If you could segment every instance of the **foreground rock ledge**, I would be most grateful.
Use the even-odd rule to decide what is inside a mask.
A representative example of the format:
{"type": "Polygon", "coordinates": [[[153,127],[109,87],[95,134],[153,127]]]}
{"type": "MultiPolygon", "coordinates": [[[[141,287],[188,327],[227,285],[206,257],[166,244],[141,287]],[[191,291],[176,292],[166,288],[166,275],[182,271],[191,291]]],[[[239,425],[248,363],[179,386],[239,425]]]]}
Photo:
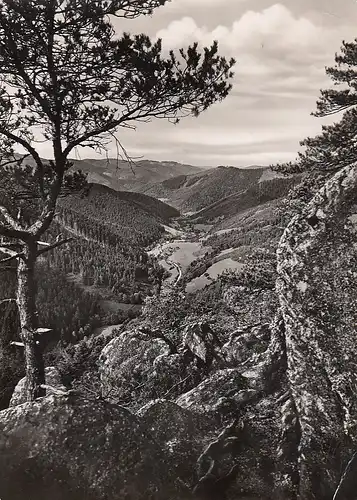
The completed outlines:
{"type": "MultiPolygon", "coordinates": [[[[58,371],[55,367],[45,367],[45,380],[48,387],[47,394],[53,394],[57,390],[64,392],[66,392],[66,388],[63,384],[60,375],[58,371]]],[[[26,402],[26,391],[25,386],[26,382],[26,378],[24,376],[18,383],[15,388],[9,404],[10,407],[16,406],[22,404],[26,402]]]]}
{"type": "Polygon", "coordinates": [[[138,418],[123,408],[100,401],[84,399],[78,396],[49,396],[33,403],[26,403],[0,412],[0,500],[63,500],[108,500],[112,499],[141,500],[177,500],[174,472],[170,466],[170,460],[151,437],[147,435],[138,418]]]}

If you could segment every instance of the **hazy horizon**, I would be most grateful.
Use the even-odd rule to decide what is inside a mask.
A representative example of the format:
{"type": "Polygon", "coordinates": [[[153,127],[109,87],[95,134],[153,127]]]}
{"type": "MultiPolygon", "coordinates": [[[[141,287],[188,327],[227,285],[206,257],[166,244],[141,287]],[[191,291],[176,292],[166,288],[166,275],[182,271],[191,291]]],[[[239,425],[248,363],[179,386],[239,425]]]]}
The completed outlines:
{"type": "MultiPolygon", "coordinates": [[[[263,165],[249,164],[240,166],[232,164],[224,164],[220,163],[209,165],[198,165],[191,163],[183,162],[179,162],[175,160],[167,158],[157,160],[159,159],[147,158],[144,157],[139,159],[134,160],[134,163],[144,161],[152,162],[169,163],[173,162],[200,168],[207,169],[216,168],[220,166],[238,168],[252,168],[250,169],[259,168],[269,168],[270,165],[263,165]]],[[[79,158],[70,156],[69,160],[86,161],[96,160],[100,160],[107,161],[105,160],[117,161],[117,158],[111,155],[108,159],[101,156],[91,156],[79,158]]],[[[126,161],[125,158],[120,158],[119,161],[126,161]]]]}

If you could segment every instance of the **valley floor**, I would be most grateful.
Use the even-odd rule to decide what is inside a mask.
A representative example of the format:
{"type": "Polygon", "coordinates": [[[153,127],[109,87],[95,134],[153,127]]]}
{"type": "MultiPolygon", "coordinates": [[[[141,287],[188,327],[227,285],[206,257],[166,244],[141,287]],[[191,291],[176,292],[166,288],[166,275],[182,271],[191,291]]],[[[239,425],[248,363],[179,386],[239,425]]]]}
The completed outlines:
{"type": "MultiPolygon", "coordinates": [[[[204,246],[204,242],[208,235],[208,231],[212,229],[213,225],[208,225],[198,224],[194,226],[195,232],[189,227],[183,217],[180,226],[180,230],[165,226],[166,232],[172,235],[179,234],[180,239],[172,239],[172,237],[166,242],[160,242],[152,249],[147,253],[158,258],[160,265],[170,272],[170,276],[164,281],[164,286],[169,287],[176,286],[182,278],[183,274],[193,262],[202,258],[212,251],[212,247],[208,245],[204,246]]],[[[202,275],[188,282],[185,289],[186,293],[191,293],[203,288],[217,279],[217,277],[226,271],[233,270],[240,270],[243,264],[230,256],[212,264],[202,275]]],[[[217,258],[234,251],[233,247],[218,254],[217,258]]],[[[217,233],[211,233],[209,236],[222,233],[218,230],[217,233]]]]}

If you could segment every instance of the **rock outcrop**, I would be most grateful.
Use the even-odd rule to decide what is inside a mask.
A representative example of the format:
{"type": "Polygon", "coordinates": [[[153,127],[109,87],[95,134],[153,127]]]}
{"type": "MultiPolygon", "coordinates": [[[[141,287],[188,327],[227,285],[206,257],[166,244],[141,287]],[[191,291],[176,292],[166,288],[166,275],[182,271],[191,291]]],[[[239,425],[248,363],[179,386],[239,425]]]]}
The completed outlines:
{"type": "Polygon", "coordinates": [[[160,399],[151,402],[147,404],[136,413],[141,417],[142,428],[147,430],[160,445],[162,449],[170,455],[178,477],[190,486],[196,482],[196,473],[195,468],[197,459],[201,453],[203,448],[214,436],[217,429],[217,423],[212,419],[187,410],[168,400],[160,399]]]}
{"type": "MultiPolygon", "coordinates": [[[[153,339],[144,335],[139,331],[125,331],[106,345],[101,354],[99,361],[99,369],[103,395],[111,399],[125,402],[130,399],[131,394],[136,388],[140,384],[148,386],[148,382],[152,378],[153,364],[156,358],[169,352],[169,346],[161,339],[153,339]]],[[[147,386],[147,392],[150,400],[150,391],[147,386]]]]}
{"type": "Polygon", "coordinates": [[[222,343],[206,323],[194,321],[185,326],[182,330],[181,338],[173,340],[168,336],[159,331],[153,331],[149,328],[143,327],[132,331],[128,330],[109,342],[103,350],[99,359],[99,370],[103,396],[122,404],[128,404],[134,412],[152,399],[163,398],[175,399],[177,395],[186,392],[196,386],[211,372],[226,364],[221,351],[222,343]]]}
{"type": "Polygon", "coordinates": [[[173,500],[178,498],[175,485],[176,476],[172,468],[169,454],[165,454],[142,425],[140,419],[123,408],[98,400],[88,400],[70,393],[70,396],[49,396],[30,403],[25,403],[0,412],[0,499],[5,500],[64,500],[116,500],[120,499],[133,500],[173,500]]]}
{"type": "Polygon", "coordinates": [[[196,387],[188,392],[181,395],[177,398],[176,403],[183,408],[189,409],[198,413],[213,413],[222,410],[224,405],[230,405],[233,412],[246,395],[249,389],[247,384],[247,380],[242,376],[241,371],[234,369],[224,369],[216,372],[208,377],[196,387]]]}
{"type": "MultiPolygon", "coordinates": [[[[298,479],[289,478],[293,486],[289,498],[303,500],[323,500],[332,498],[341,474],[357,445],[356,421],[357,415],[356,394],[357,390],[356,361],[357,354],[356,311],[357,288],[355,271],[357,260],[354,229],[348,221],[352,206],[355,202],[357,186],[357,164],[339,170],[319,191],[301,214],[294,217],[288,225],[281,239],[278,250],[278,271],[277,292],[285,326],[285,337],[288,380],[297,423],[295,435],[289,437],[296,442],[295,467],[290,469],[298,479]]],[[[288,461],[289,457],[283,455],[280,460],[288,461]]]]}
{"type": "MultiPolygon", "coordinates": [[[[66,392],[66,388],[62,382],[61,377],[58,371],[55,367],[45,367],[45,382],[47,386],[46,392],[48,395],[52,394],[57,391],[66,392]]],[[[18,405],[26,402],[26,397],[25,388],[26,378],[22,378],[18,383],[15,388],[9,404],[10,407],[18,405]]]]}

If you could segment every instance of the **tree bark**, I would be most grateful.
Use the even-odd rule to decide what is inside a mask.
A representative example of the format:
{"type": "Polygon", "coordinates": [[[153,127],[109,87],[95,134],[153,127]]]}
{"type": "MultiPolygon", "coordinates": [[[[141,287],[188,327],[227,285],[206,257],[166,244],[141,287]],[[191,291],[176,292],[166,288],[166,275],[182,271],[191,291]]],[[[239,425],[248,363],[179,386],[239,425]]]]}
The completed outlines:
{"type": "MultiPolygon", "coordinates": [[[[315,289],[325,264],[321,259],[321,253],[333,227],[343,227],[350,210],[356,198],[357,188],[357,163],[341,170],[325,184],[308,205],[301,215],[295,216],[287,227],[280,241],[277,253],[278,278],[276,288],[285,325],[285,338],[288,381],[299,421],[300,435],[296,465],[299,477],[297,498],[301,500],[323,500],[331,499],[341,471],[353,447],[355,436],[357,380],[354,360],[345,358],[344,348],[339,342],[336,332],[326,319],[326,312],[322,312],[315,296],[322,291],[315,289]]],[[[325,284],[321,279],[322,290],[325,284]]]]}
{"type": "Polygon", "coordinates": [[[31,241],[26,244],[24,252],[24,256],[18,259],[17,276],[17,301],[21,330],[21,338],[24,345],[24,349],[26,364],[26,397],[28,401],[32,401],[37,398],[45,395],[45,391],[40,385],[45,384],[44,365],[41,340],[37,332],[38,324],[38,319],[36,307],[36,302],[35,267],[37,255],[37,245],[35,241],[31,241]]]}

